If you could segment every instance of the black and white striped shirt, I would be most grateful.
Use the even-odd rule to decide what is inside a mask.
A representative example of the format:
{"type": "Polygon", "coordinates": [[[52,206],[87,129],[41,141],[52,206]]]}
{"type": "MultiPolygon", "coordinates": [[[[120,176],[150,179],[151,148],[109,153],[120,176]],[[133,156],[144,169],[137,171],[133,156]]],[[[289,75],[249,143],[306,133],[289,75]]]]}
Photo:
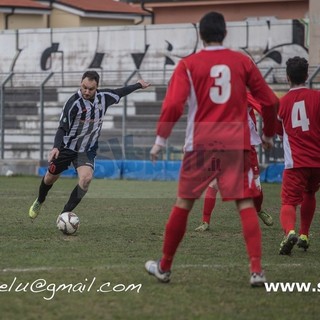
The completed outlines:
{"type": "Polygon", "coordinates": [[[66,148],[77,152],[96,151],[98,147],[98,141],[103,123],[103,119],[108,107],[119,102],[121,98],[142,87],[140,83],[136,83],[136,84],[112,90],[108,89],[97,90],[95,97],[93,101],[83,99],[80,90],[68,99],[63,108],[60,118],[59,127],[55,138],[54,147],[61,149],[62,148],[66,148]]]}

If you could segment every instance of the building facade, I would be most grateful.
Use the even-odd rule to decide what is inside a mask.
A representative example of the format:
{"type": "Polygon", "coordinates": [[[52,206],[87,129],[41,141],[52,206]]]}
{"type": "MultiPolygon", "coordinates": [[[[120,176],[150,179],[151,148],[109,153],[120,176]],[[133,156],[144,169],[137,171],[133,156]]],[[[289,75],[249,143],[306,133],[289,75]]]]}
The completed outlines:
{"type": "Polygon", "coordinates": [[[197,23],[203,14],[209,11],[217,11],[223,13],[227,21],[248,21],[261,18],[265,20],[269,17],[272,19],[286,20],[287,19],[294,19],[308,21],[308,34],[305,35],[308,37],[309,64],[314,65],[320,65],[320,0],[196,0],[176,0],[172,1],[160,0],[120,0],[138,6],[152,12],[152,21],[156,24],[179,23],[197,23]]]}
{"type": "Polygon", "coordinates": [[[0,30],[5,29],[54,28],[98,26],[115,25],[123,25],[146,24],[151,22],[150,14],[138,7],[126,3],[109,0],[93,0],[89,1],[85,0],[45,0],[41,1],[31,0],[0,0],[0,30]]]}

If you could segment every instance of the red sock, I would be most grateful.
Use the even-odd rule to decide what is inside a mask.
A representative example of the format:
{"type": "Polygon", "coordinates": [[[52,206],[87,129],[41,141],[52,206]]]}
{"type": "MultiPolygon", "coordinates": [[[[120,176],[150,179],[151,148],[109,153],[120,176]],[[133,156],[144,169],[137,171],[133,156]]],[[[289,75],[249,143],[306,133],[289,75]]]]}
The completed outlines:
{"type": "Polygon", "coordinates": [[[254,204],[255,207],[257,212],[260,212],[261,210],[263,199],[263,193],[261,189],[260,191],[260,195],[257,197],[253,198],[254,204]]]}
{"type": "Polygon", "coordinates": [[[258,273],[262,271],[261,264],[262,247],[261,242],[261,234],[260,227],[257,214],[255,208],[247,208],[240,211],[240,215],[242,226],[243,233],[245,241],[246,247],[250,262],[250,271],[253,272],[258,272],[258,273]]]}
{"type": "Polygon", "coordinates": [[[290,230],[294,230],[295,229],[296,219],[296,210],[295,206],[291,205],[283,205],[281,206],[280,215],[280,221],[282,228],[287,236],[290,230]]]}
{"type": "Polygon", "coordinates": [[[211,215],[213,210],[215,206],[216,200],[216,196],[218,191],[216,189],[209,186],[205,194],[204,204],[203,211],[203,218],[202,216],[203,222],[208,222],[206,223],[210,224],[211,215]]]}
{"type": "Polygon", "coordinates": [[[189,210],[184,209],[174,206],[171,211],[171,213],[166,225],[164,240],[163,247],[163,255],[160,263],[160,267],[162,271],[170,271],[174,256],[179,245],[182,240],[186,230],[187,222],[188,218],[189,210]]]}
{"type": "Polygon", "coordinates": [[[315,193],[309,194],[311,193],[304,193],[303,201],[301,205],[300,214],[300,227],[299,234],[309,235],[309,231],[311,223],[312,222],[315,211],[316,206],[316,202],[315,193]]]}

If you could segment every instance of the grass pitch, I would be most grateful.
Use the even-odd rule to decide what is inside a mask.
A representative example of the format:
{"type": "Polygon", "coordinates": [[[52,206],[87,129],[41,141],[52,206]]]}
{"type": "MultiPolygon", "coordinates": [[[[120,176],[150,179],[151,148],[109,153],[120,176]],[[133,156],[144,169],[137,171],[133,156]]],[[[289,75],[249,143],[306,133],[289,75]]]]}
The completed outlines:
{"type": "MultiPolygon", "coordinates": [[[[74,236],[66,236],[57,230],[55,223],[57,217],[77,181],[73,179],[60,179],[50,192],[41,214],[32,224],[28,217],[28,210],[35,198],[41,177],[0,177],[1,220],[0,245],[0,316],[4,320],[67,319],[154,319],[291,319],[318,319],[320,311],[319,298],[320,292],[287,292],[267,293],[264,288],[250,289],[248,262],[241,230],[240,222],[234,203],[223,203],[218,199],[209,232],[199,233],[194,231],[201,219],[202,199],[197,202],[190,216],[186,235],[178,250],[173,267],[171,284],[162,284],[144,271],[145,260],[160,258],[164,226],[175,199],[176,182],[157,182],[94,180],[88,194],[75,211],[81,220],[80,228],[74,236]]],[[[279,244],[283,235],[279,224],[280,184],[264,184],[264,208],[272,214],[275,222],[271,228],[261,224],[263,239],[263,264],[269,282],[310,282],[316,289],[320,278],[319,204],[316,212],[311,231],[311,245],[307,253],[295,247],[291,257],[278,255],[279,244]]]]}

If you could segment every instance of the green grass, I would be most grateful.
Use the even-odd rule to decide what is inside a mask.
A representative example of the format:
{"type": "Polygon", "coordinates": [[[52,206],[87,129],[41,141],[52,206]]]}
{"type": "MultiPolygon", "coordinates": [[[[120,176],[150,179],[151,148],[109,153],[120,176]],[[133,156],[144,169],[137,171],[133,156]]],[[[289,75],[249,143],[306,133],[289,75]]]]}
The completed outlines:
{"type": "MultiPolygon", "coordinates": [[[[32,224],[26,214],[36,195],[40,181],[40,177],[0,177],[1,220],[0,243],[0,313],[1,319],[75,319],[223,319],[318,319],[320,312],[319,293],[267,293],[264,288],[252,289],[249,285],[249,267],[238,215],[232,202],[223,203],[218,199],[210,231],[203,233],[192,231],[199,225],[203,200],[197,202],[190,216],[187,233],[179,248],[173,267],[171,284],[162,284],[144,271],[145,260],[160,258],[164,226],[175,199],[176,182],[154,182],[94,180],[88,194],[75,211],[80,218],[81,226],[75,236],[65,236],[56,229],[55,221],[77,180],[61,178],[50,192],[41,214],[32,224]],[[53,292],[53,288],[63,284],[73,284],[73,291],[53,292]],[[40,282],[47,281],[43,292],[32,292],[30,286],[40,282]],[[141,285],[140,290],[130,290],[130,284],[141,285]],[[103,283],[102,289],[109,292],[96,292],[103,283]],[[7,290],[12,283],[11,293],[7,290]]],[[[280,184],[264,184],[264,208],[272,213],[275,223],[272,227],[261,225],[263,236],[263,263],[269,282],[311,282],[315,288],[320,279],[319,208],[317,209],[311,231],[311,246],[307,253],[295,248],[291,257],[278,255],[278,250],[282,235],[279,221],[280,195],[280,184]]]]}

